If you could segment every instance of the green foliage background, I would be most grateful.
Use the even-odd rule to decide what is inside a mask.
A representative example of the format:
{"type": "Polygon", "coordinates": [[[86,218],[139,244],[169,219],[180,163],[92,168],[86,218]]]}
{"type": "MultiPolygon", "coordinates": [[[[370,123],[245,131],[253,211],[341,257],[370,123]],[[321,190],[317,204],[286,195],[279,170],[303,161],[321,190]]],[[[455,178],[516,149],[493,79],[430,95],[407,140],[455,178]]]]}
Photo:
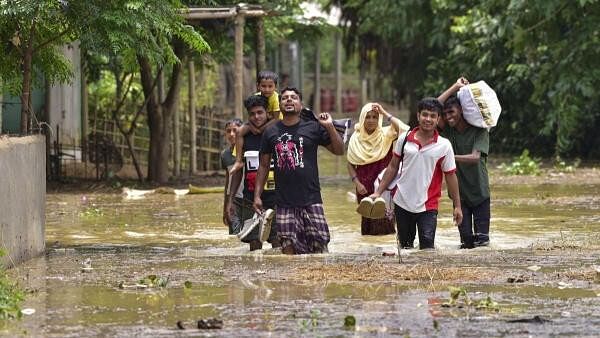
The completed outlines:
{"type": "Polygon", "coordinates": [[[435,96],[462,74],[472,81],[485,80],[496,90],[503,107],[499,125],[492,133],[493,151],[519,153],[524,147],[539,155],[580,156],[584,158],[599,158],[600,138],[597,130],[600,125],[600,93],[597,89],[600,84],[600,3],[596,0],[563,1],[559,0],[482,0],[478,1],[432,0],[428,1],[416,0],[397,1],[391,0],[341,0],[346,34],[346,45],[364,54],[371,51],[375,56],[363,60],[375,63],[381,75],[394,78],[392,84],[402,96],[406,94],[416,100],[423,96],[435,96]]]}

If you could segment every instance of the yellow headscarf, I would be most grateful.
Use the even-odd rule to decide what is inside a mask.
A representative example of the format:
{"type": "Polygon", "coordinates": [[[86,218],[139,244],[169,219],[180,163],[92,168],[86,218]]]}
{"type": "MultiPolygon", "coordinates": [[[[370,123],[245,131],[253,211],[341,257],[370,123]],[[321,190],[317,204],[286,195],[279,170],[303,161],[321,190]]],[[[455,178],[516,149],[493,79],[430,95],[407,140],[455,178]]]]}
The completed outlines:
{"type": "Polygon", "coordinates": [[[367,115],[372,109],[373,103],[367,103],[362,107],[358,123],[355,124],[355,131],[350,138],[347,156],[347,160],[352,164],[357,165],[363,165],[375,162],[385,157],[389,151],[391,146],[398,136],[398,134],[392,126],[383,127],[383,116],[379,113],[378,122],[378,127],[369,135],[364,128],[364,123],[367,115]]]}

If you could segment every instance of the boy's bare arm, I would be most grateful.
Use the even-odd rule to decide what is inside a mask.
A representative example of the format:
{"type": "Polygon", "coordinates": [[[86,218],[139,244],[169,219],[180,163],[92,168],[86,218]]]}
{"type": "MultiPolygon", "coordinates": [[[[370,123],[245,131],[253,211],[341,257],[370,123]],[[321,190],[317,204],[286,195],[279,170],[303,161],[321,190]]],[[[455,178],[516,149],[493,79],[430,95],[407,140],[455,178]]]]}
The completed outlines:
{"type": "Polygon", "coordinates": [[[263,133],[267,128],[275,124],[278,120],[279,119],[273,119],[273,118],[269,120],[264,124],[260,127],[258,128],[259,134],[263,133]]]}
{"type": "Polygon", "coordinates": [[[379,197],[392,181],[396,175],[398,171],[400,164],[400,157],[394,155],[388,165],[380,183],[378,189],[374,193],[370,195],[371,198],[375,198],[379,197]]]}
{"type": "Polygon", "coordinates": [[[231,222],[231,218],[235,213],[233,204],[233,200],[238,190],[242,180],[242,171],[238,171],[232,174],[228,174],[228,180],[230,180],[230,188],[228,192],[227,197],[225,202],[224,217],[226,217],[227,222],[229,223],[231,222]]]}
{"type": "Polygon", "coordinates": [[[226,215],[228,208],[228,198],[230,186],[230,177],[229,173],[227,169],[225,169],[225,179],[226,177],[224,193],[223,206],[223,223],[227,225],[228,225],[229,221],[229,219],[226,215]]]}
{"type": "Polygon", "coordinates": [[[243,137],[248,131],[248,129],[243,130],[246,125],[244,125],[238,129],[236,133],[236,141],[235,145],[236,157],[235,162],[232,167],[230,171],[230,175],[236,172],[241,170],[243,167],[243,155],[244,137],[243,137]],[[245,131],[244,135],[241,133],[245,131]]]}
{"type": "Polygon", "coordinates": [[[437,99],[439,102],[443,104],[448,98],[458,91],[462,87],[469,84],[469,82],[466,78],[462,77],[460,77],[460,78],[441,94],[437,99]]]}
{"type": "Polygon", "coordinates": [[[344,155],[344,145],[343,141],[341,137],[338,133],[333,124],[333,119],[329,113],[321,113],[319,116],[318,122],[325,128],[329,135],[331,143],[325,147],[331,152],[336,155],[344,155]]]}
{"type": "Polygon", "coordinates": [[[461,225],[463,216],[462,213],[460,197],[459,190],[458,180],[455,172],[450,173],[446,173],[445,176],[446,183],[449,194],[453,202],[453,218],[456,226],[461,225]]]}
{"type": "Polygon", "coordinates": [[[455,161],[458,162],[470,164],[477,164],[481,158],[481,154],[479,150],[475,149],[474,148],[471,154],[459,155],[455,155],[455,161]]]}
{"type": "Polygon", "coordinates": [[[262,212],[262,208],[263,210],[261,195],[263,191],[270,165],[271,159],[271,154],[261,154],[260,159],[259,166],[255,180],[254,198],[254,202],[253,206],[256,212],[262,212]]]}

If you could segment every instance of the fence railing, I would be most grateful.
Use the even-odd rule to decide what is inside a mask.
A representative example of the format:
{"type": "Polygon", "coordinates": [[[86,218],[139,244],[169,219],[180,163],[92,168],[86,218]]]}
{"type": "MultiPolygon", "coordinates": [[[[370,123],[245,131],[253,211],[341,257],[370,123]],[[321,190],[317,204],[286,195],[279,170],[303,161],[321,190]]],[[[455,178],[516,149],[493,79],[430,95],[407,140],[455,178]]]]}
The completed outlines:
{"type": "MultiPolygon", "coordinates": [[[[119,130],[114,120],[97,118],[87,122],[90,127],[90,134],[78,144],[61,143],[60,134],[57,141],[50,151],[49,155],[54,168],[50,174],[50,178],[72,177],[95,178],[99,179],[109,177],[127,168],[130,177],[133,172],[133,160],[124,135],[119,130]]],[[[220,153],[224,146],[223,132],[225,123],[230,117],[232,112],[217,111],[214,107],[202,107],[197,110],[196,117],[196,146],[197,170],[201,172],[220,170],[220,153]]],[[[144,125],[136,128],[130,138],[133,151],[144,175],[147,173],[148,157],[150,142],[148,125],[144,125]]],[[[191,133],[189,128],[190,124],[190,118],[188,114],[180,114],[180,131],[181,139],[179,143],[181,148],[180,172],[187,175],[190,171],[191,133]]],[[[173,139],[171,139],[171,157],[168,164],[172,168],[175,162],[173,157],[175,153],[173,139]]]]}

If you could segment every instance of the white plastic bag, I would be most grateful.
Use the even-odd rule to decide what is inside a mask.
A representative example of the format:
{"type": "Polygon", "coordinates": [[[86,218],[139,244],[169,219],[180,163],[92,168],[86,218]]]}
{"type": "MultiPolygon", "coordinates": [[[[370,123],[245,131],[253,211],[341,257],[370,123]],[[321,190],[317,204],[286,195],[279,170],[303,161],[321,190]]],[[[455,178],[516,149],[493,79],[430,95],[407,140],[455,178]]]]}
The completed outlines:
{"type": "Polygon", "coordinates": [[[492,88],[485,81],[478,81],[478,82],[467,85],[461,88],[457,95],[462,107],[462,113],[465,120],[471,125],[482,128],[490,128],[496,126],[501,112],[501,107],[496,94],[492,88]]]}

